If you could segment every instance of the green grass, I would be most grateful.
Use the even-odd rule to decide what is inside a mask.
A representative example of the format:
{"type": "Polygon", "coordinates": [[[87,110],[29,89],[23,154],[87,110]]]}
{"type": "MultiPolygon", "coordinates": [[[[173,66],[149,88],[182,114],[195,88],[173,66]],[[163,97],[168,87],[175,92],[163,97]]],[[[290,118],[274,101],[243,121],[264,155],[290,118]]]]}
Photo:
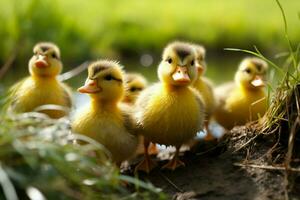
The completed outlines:
{"type": "MultiPolygon", "coordinates": [[[[273,85],[269,86],[268,90],[270,104],[269,108],[263,118],[262,117],[259,131],[264,134],[277,133],[281,134],[282,128],[284,133],[292,135],[298,130],[296,121],[299,117],[299,93],[300,75],[299,71],[300,63],[300,43],[295,43],[291,38],[290,34],[291,30],[288,21],[288,15],[282,4],[279,0],[276,0],[277,6],[282,18],[282,26],[283,37],[282,41],[285,42],[288,51],[284,53],[284,58],[285,62],[279,63],[267,57],[254,45],[254,50],[250,50],[234,48],[226,48],[225,50],[241,52],[256,56],[266,61],[274,72],[273,79],[276,75],[276,81],[273,85]],[[285,125],[287,122],[287,128],[285,125]]],[[[293,143],[295,138],[288,144],[293,143]]]]}
{"type": "MultiPolygon", "coordinates": [[[[4,63],[16,47],[20,47],[17,54],[16,60],[11,68],[1,81],[2,84],[9,85],[28,74],[27,66],[29,59],[32,55],[32,48],[35,43],[42,40],[53,41],[61,47],[63,63],[65,67],[64,71],[72,69],[87,60],[102,58],[119,59],[128,71],[138,71],[143,73],[151,82],[156,80],[156,69],[162,49],[168,42],[174,39],[180,39],[203,43],[208,49],[208,67],[207,76],[218,84],[232,79],[237,66],[239,62],[245,54],[238,55],[232,52],[224,52],[224,48],[231,47],[246,49],[252,49],[254,44],[268,56],[273,55],[277,52],[287,51],[285,43],[281,38],[283,22],[280,17],[280,12],[277,7],[274,0],[259,1],[233,0],[224,1],[216,0],[208,0],[200,1],[194,0],[182,1],[178,0],[172,1],[148,1],[130,0],[125,2],[118,0],[109,1],[105,0],[101,1],[93,0],[88,1],[70,0],[61,1],[57,0],[46,0],[42,1],[34,0],[2,0],[0,4],[0,21],[1,25],[0,36],[3,40],[0,45],[0,63],[4,63]],[[139,62],[140,56],[145,53],[153,54],[154,62],[149,68],[143,68],[139,62]]],[[[299,42],[300,28],[299,30],[300,21],[297,15],[300,7],[300,0],[290,0],[281,2],[287,14],[290,40],[295,43],[299,42]]],[[[69,81],[75,87],[85,79],[84,75],[69,81]]]]}
{"type": "MultiPolygon", "coordinates": [[[[3,26],[0,30],[0,35],[3,41],[0,45],[0,61],[5,61],[14,47],[21,45],[10,79],[16,79],[15,70],[21,71],[20,75],[27,73],[27,63],[31,54],[32,47],[37,41],[48,40],[56,42],[61,48],[64,63],[69,68],[87,60],[104,56],[123,59],[128,71],[138,71],[144,73],[152,81],[156,80],[156,62],[149,68],[139,68],[136,61],[132,62],[128,57],[136,59],[143,53],[152,53],[158,57],[163,46],[169,41],[176,38],[200,42],[212,49],[231,47],[251,49],[254,44],[259,48],[255,51],[237,50],[257,55],[268,61],[277,78],[281,80],[278,89],[273,88],[275,95],[272,99],[270,108],[263,120],[262,128],[263,132],[268,133],[279,129],[283,121],[291,120],[287,109],[286,104],[293,94],[299,82],[299,50],[294,44],[299,43],[299,20],[296,16],[300,4],[299,0],[291,0],[282,2],[287,15],[283,24],[280,16],[280,11],[273,0],[262,1],[258,0],[198,1],[194,0],[182,1],[147,1],[132,0],[124,2],[115,0],[111,1],[98,1],[48,0],[40,1],[36,0],[10,1],[6,0],[0,2],[0,22],[3,26]],[[259,49],[270,50],[269,54],[285,49],[289,50],[287,61],[283,66],[274,59],[267,59],[259,49]],[[282,29],[283,25],[288,28],[287,46],[281,35],[287,31],[282,29]]],[[[5,113],[1,113],[0,122],[0,184],[2,188],[0,192],[0,199],[29,196],[36,192],[50,199],[114,199],[166,199],[165,195],[152,185],[124,175],[120,175],[115,167],[109,161],[101,145],[87,138],[80,138],[89,141],[86,145],[81,146],[72,144],[75,136],[71,137],[68,119],[62,119],[57,121],[33,113],[10,116],[5,113]],[[133,185],[130,191],[121,182],[128,181],[133,185]],[[92,150],[97,151],[97,159],[88,153],[92,150]]],[[[217,75],[227,80],[231,79],[233,75],[232,70],[226,70],[228,65],[237,65],[239,60],[235,58],[227,63],[217,60],[218,56],[210,56],[209,54],[209,60],[208,76],[220,81],[217,75]]],[[[74,78],[75,86],[82,84],[86,74],[74,78]]],[[[0,105],[4,91],[0,86],[0,105]]],[[[288,133],[294,122],[290,121],[288,133]]]]}
{"type": "Polygon", "coordinates": [[[38,113],[28,113],[10,116],[9,114],[1,113],[0,122],[0,187],[0,199],[6,199],[10,200],[18,198],[21,199],[37,199],[37,196],[33,197],[32,195],[41,195],[49,199],[157,199],[164,199],[167,197],[158,189],[149,183],[142,182],[135,178],[119,174],[118,169],[110,162],[105,150],[100,144],[87,137],[70,133],[69,122],[67,119],[54,120],[38,113]],[[86,141],[86,145],[77,145],[73,143],[74,139],[86,141]],[[97,157],[91,155],[91,151],[95,152],[97,157]],[[124,181],[130,185],[125,187],[124,181]]]}
{"type": "MultiPolygon", "coordinates": [[[[1,24],[0,35],[4,39],[0,46],[0,62],[6,60],[11,51],[19,43],[21,47],[15,67],[20,68],[26,68],[33,44],[41,40],[48,40],[56,42],[61,48],[63,61],[68,68],[92,58],[105,57],[114,57],[125,59],[129,56],[137,59],[144,52],[159,54],[167,42],[174,39],[182,39],[204,43],[208,48],[222,51],[224,47],[248,48],[255,44],[260,48],[273,50],[284,48],[284,42],[280,39],[282,23],[279,12],[273,0],[262,1],[258,0],[249,1],[245,0],[231,0],[225,1],[215,0],[211,1],[207,0],[203,1],[192,0],[184,1],[157,1],[159,0],[149,1],[130,0],[125,2],[117,0],[109,1],[102,1],[92,0],[88,1],[70,0],[61,1],[57,0],[26,0],[22,1],[14,0],[5,0],[0,2],[0,20],[1,24]]],[[[298,28],[300,24],[297,15],[300,5],[298,0],[282,1],[284,8],[287,12],[290,37],[294,41],[299,41],[300,30],[298,28]]]]}

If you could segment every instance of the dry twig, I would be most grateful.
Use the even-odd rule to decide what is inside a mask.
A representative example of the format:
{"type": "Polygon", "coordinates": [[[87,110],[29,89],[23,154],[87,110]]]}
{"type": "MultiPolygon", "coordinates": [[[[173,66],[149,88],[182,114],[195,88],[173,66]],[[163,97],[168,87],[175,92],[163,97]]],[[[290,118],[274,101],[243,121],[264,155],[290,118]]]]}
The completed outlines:
{"type": "Polygon", "coordinates": [[[174,183],[166,176],[162,173],[160,172],[159,171],[160,176],[164,178],[162,179],[165,179],[171,186],[175,188],[178,192],[182,193],[185,192],[181,189],[174,183]]]}
{"type": "Polygon", "coordinates": [[[61,81],[65,81],[72,78],[77,75],[84,71],[86,69],[87,69],[89,62],[87,61],[85,62],[73,69],[60,75],[59,75],[58,79],[61,81]]]}
{"type": "Polygon", "coordinates": [[[235,166],[244,167],[256,168],[268,170],[282,171],[286,171],[287,170],[287,171],[296,172],[300,172],[300,168],[289,168],[288,170],[286,167],[278,166],[263,165],[247,164],[237,163],[232,164],[235,166]]]}
{"type": "Polygon", "coordinates": [[[19,48],[20,44],[18,44],[12,51],[10,55],[2,67],[1,66],[0,73],[0,79],[2,79],[6,73],[10,68],[15,60],[17,55],[19,51],[19,48]]]}

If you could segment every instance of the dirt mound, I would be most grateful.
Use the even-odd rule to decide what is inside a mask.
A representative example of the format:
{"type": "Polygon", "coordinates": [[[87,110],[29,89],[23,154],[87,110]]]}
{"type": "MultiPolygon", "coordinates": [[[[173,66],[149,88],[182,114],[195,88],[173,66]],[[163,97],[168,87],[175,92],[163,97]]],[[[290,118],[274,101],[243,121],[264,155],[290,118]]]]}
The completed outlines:
{"type": "Polygon", "coordinates": [[[158,161],[159,167],[152,171],[149,175],[142,173],[139,174],[139,178],[150,181],[156,186],[162,188],[163,191],[170,195],[170,198],[178,200],[192,199],[211,200],[229,200],[233,199],[250,200],[279,200],[287,198],[287,196],[291,199],[300,199],[300,179],[297,172],[290,171],[286,171],[284,166],[281,164],[285,156],[283,148],[279,143],[280,137],[270,137],[270,135],[257,134],[257,128],[255,124],[250,124],[249,126],[237,127],[223,137],[221,141],[217,143],[199,142],[193,150],[184,152],[181,158],[186,164],[186,167],[180,168],[174,171],[167,171],[159,169],[167,162],[163,160],[158,161]]]}

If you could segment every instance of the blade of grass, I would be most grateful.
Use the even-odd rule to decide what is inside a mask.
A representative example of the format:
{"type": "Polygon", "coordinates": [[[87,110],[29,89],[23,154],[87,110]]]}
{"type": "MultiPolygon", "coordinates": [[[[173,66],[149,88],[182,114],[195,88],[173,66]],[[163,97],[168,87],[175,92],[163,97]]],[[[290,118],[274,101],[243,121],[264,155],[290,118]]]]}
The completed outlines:
{"type": "Polygon", "coordinates": [[[285,72],[275,64],[271,61],[268,59],[267,59],[263,56],[253,51],[248,50],[244,49],[232,48],[224,48],[224,50],[229,51],[235,51],[244,52],[250,54],[251,54],[258,57],[262,59],[271,65],[275,68],[283,75],[285,74],[285,72]]]}
{"type": "Polygon", "coordinates": [[[161,190],[155,187],[150,183],[142,182],[138,179],[133,177],[121,175],[120,174],[119,178],[122,182],[123,181],[134,184],[135,186],[136,184],[137,189],[140,187],[156,193],[161,191],[161,190]]]}
{"type": "Polygon", "coordinates": [[[2,186],[3,191],[7,200],[18,200],[17,194],[15,189],[13,185],[5,171],[2,167],[0,163],[0,183],[2,186]]]}
{"type": "MultiPolygon", "coordinates": [[[[255,45],[254,47],[257,52],[256,52],[249,50],[234,48],[224,48],[224,50],[232,51],[243,52],[256,56],[262,59],[268,63],[272,66],[279,72],[280,72],[280,74],[284,76],[286,73],[284,70],[283,70],[273,62],[265,57],[266,56],[263,56],[257,48],[255,45]]],[[[296,81],[297,79],[293,76],[291,74],[291,77],[295,79],[296,81]]],[[[287,72],[287,74],[288,73],[290,72],[287,72]]]]}
{"type": "Polygon", "coordinates": [[[276,2],[278,6],[280,9],[282,16],[283,21],[284,23],[285,37],[287,41],[290,53],[291,57],[292,55],[293,60],[293,64],[295,69],[297,68],[297,64],[296,60],[292,46],[292,44],[289,38],[288,33],[288,28],[285,12],[279,0],[276,0],[276,2]]]}
{"type": "Polygon", "coordinates": [[[60,75],[59,75],[58,79],[61,81],[65,81],[70,79],[76,76],[81,73],[86,69],[87,69],[89,62],[90,61],[87,61],[83,63],[77,67],[71,70],[60,75]]]}
{"type": "Polygon", "coordinates": [[[253,51],[249,50],[234,48],[224,48],[224,50],[232,51],[243,52],[250,54],[251,54],[258,57],[262,59],[268,63],[276,69],[283,75],[286,73],[274,63],[268,59],[266,58],[262,55],[253,51]]]}

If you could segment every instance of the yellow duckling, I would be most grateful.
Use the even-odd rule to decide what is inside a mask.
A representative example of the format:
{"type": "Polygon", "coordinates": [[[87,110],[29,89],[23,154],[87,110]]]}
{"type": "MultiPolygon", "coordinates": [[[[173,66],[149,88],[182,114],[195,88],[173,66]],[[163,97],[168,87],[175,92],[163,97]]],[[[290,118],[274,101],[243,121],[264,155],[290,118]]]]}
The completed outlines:
{"type": "Polygon", "coordinates": [[[112,156],[112,160],[118,164],[129,158],[135,153],[137,146],[137,137],[130,132],[132,132],[130,115],[120,108],[119,103],[123,97],[124,93],[123,72],[119,64],[115,62],[102,60],[104,61],[98,61],[91,64],[88,69],[88,78],[83,86],[78,89],[79,92],[89,94],[91,99],[90,105],[76,116],[72,124],[72,129],[74,132],[88,136],[103,144],[110,152],[112,156]]]}
{"type": "MultiPolygon", "coordinates": [[[[141,91],[145,89],[147,86],[147,81],[145,77],[140,74],[136,73],[126,73],[125,75],[125,79],[126,87],[125,94],[122,102],[129,106],[131,106],[133,107],[136,100],[141,91]]],[[[144,152],[144,148],[143,144],[144,139],[141,135],[139,138],[139,144],[137,148],[137,154],[143,154],[144,152]]],[[[155,144],[151,143],[149,147],[149,153],[152,154],[156,154],[159,152],[158,151],[155,144]]]]}
{"type": "Polygon", "coordinates": [[[125,76],[125,81],[126,87],[125,94],[123,100],[124,103],[132,105],[134,104],[137,98],[141,91],[145,89],[147,86],[147,80],[141,74],[133,73],[126,73],[125,76]]]}
{"type": "Polygon", "coordinates": [[[144,160],[136,166],[136,170],[142,170],[148,172],[156,165],[149,158],[148,148],[150,141],[156,143],[175,146],[176,150],[174,157],[163,168],[173,169],[185,164],[178,158],[180,146],[187,142],[195,136],[198,131],[203,130],[204,110],[202,101],[197,91],[188,86],[196,79],[197,73],[195,63],[195,53],[191,46],[185,43],[179,42],[173,42],[166,47],[163,53],[162,60],[158,68],[158,75],[161,82],[157,83],[143,91],[138,98],[136,104],[136,109],[135,117],[140,129],[140,133],[145,137],[144,146],[144,160]]]}
{"type": "MultiPolygon", "coordinates": [[[[29,63],[29,68],[30,76],[15,84],[10,90],[10,95],[9,97],[10,105],[9,109],[16,113],[29,112],[34,111],[38,107],[43,105],[50,104],[70,108],[72,104],[71,99],[71,91],[69,87],[57,80],[57,76],[59,75],[62,70],[62,63],[60,59],[60,50],[55,44],[46,42],[42,42],[35,45],[33,49],[34,54],[29,63]]],[[[47,109],[40,111],[46,114],[52,118],[59,118],[65,116],[67,110],[62,110],[47,109]]]]}
{"type": "Polygon", "coordinates": [[[267,101],[265,89],[266,75],[267,70],[268,66],[266,62],[258,58],[245,58],[241,63],[235,75],[235,83],[227,83],[218,87],[215,92],[218,100],[218,106],[215,113],[215,120],[223,126],[228,130],[232,129],[236,125],[242,125],[250,121],[257,120],[260,116],[264,115],[267,108],[267,101]]]}
{"type": "Polygon", "coordinates": [[[205,50],[203,46],[197,45],[193,45],[194,48],[196,53],[196,60],[195,64],[198,71],[198,75],[196,80],[193,84],[193,86],[202,96],[203,101],[205,108],[205,115],[206,113],[204,124],[206,130],[207,136],[206,134],[205,140],[210,140],[214,139],[214,138],[209,128],[209,124],[213,113],[216,107],[216,102],[212,82],[208,79],[204,77],[203,76],[206,70],[205,54],[205,50]]]}

